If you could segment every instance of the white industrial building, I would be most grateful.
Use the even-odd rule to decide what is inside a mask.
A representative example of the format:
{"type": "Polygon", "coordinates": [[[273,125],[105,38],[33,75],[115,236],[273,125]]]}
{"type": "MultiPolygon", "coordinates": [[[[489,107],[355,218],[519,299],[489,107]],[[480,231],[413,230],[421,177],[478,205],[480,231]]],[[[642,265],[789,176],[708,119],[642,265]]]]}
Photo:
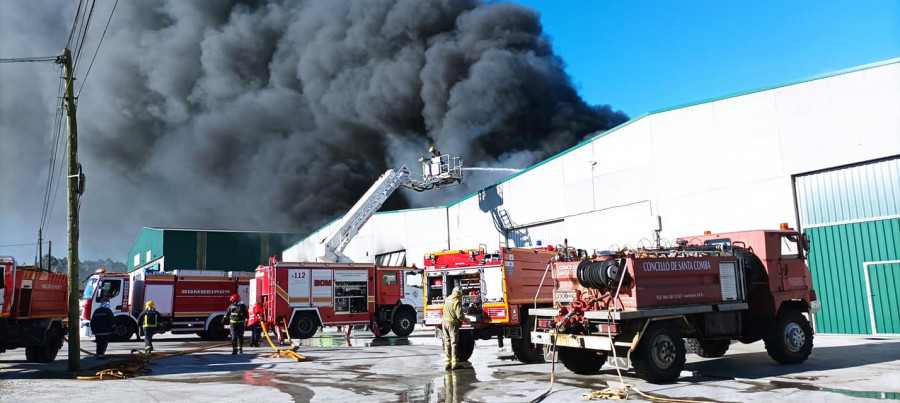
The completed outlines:
{"type": "MultiPolygon", "coordinates": [[[[446,206],[377,213],[343,252],[355,261],[421,265],[423,254],[450,249],[467,249],[483,245],[492,250],[507,241],[510,246],[561,244],[566,238],[571,246],[587,249],[607,249],[628,245],[653,244],[656,229],[663,240],[703,233],[778,228],[780,222],[808,232],[814,245],[810,260],[823,308],[817,319],[818,330],[835,333],[900,333],[900,314],[884,305],[896,300],[900,284],[900,90],[900,58],[796,82],[647,113],[485,189],[446,206]],[[883,244],[879,252],[858,256],[852,251],[874,242],[883,244]],[[866,289],[886,289],[880,299],[867,298],[866,289]],[[850,290],[838,290],[833,283],[851,284],[850,290]],[[843,249],[844,258],[831,252],[841,244],[843,249]]],[[[333,222],[283,252],[284,261],[316,260],[316,244],[331,231],[333,222]]]]}

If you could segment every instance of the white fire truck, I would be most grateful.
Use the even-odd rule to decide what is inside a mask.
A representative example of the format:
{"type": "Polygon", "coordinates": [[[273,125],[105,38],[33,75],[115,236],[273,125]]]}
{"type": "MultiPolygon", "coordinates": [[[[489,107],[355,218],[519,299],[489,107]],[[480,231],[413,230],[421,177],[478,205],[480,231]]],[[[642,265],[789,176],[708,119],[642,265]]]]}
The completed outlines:
{"type": "Polygon", "coordinates": [[[204,338],[215,339],[224,339],[227,335],[221,320],[229,304],[229,297],[235,293],[249,299],[249,285],[253,272],[236,272],[187,270],[161,271],[142,268],[129,273],[106,273],[103,268],[88,278],[80,304],[81,336],[90,336],[90,317],[99,305],[99,299],[103,296],[109,297],[110,307],[117,317],[112,341],[126,341],[136,334],[139,326],[137,318],[143,309],[146,301],[153,301],[163,320],[161,330],[181,334],[194,333],[204,338]]]}

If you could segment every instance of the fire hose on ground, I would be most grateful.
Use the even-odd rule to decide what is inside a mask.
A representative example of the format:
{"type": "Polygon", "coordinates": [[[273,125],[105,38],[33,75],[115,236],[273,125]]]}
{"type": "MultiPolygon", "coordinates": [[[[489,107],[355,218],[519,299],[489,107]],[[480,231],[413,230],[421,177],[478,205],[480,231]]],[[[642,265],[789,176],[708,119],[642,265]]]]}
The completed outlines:
{"type": "MultiPolygon", "coordinates": [[[[145,353],[133,348],[128,356],[116,355],[109,356],[127,358],[121,361],[110,363],[110,367],[97,371],[92,375],[77,376],[76,380],[94,380],[123,379],[147,374],[149,371],[144,368],[149,362],[172,357],[185,355],[215,348],[230,346],[232,343],[220,343],[168,354],[160,352],[152,353],[145,353]]],[[[274,344],[269,335],[264,322],[260,322],[269,345],[277,352],[265,358],[289,358],[298,362],[308,360],[305,356],[295,353],[298,348],[291,339],[291,347],[288,351],[280,349],[274,344]]],[[[81,348],[82,353],[92,356],[97,354],[81,348]]],[[[286,334],[290,341],[290,333],[286,334]]]]}

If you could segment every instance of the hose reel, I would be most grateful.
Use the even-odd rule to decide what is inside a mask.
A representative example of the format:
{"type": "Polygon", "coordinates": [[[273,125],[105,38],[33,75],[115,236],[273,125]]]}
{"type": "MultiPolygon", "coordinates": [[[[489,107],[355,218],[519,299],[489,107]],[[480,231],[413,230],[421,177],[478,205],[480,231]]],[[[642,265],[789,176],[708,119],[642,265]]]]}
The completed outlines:
{"type": "Polygon", "coordinates": [[[586,260],[581,262],[578,266],[576,272],[577,281],[583,286],[603,290],[615,288],[618,283],[625,272],[624,267],[625,259],[608,259],[601,261],[592,261],[586,260]]]}

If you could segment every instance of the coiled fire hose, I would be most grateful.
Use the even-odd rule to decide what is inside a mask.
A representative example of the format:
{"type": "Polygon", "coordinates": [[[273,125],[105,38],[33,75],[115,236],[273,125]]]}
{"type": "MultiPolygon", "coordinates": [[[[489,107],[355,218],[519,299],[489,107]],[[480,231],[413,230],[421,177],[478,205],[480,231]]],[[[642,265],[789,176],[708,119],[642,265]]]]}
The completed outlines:
{"type": "Polygon", "coordinates": [[[275,353],[266,357],[267,358],[289,358],[298,362],[307,360],[307,357],[297,353],[296,351],[298,348],[290,338],[290,336],[286,322],[284,323],[287,337],[291,344],[291,349],[279,349],[272,340],[266,327],[265,322],[261,321],[260,323],[264,334],[269,344],[275,351],[275,353]]]}

